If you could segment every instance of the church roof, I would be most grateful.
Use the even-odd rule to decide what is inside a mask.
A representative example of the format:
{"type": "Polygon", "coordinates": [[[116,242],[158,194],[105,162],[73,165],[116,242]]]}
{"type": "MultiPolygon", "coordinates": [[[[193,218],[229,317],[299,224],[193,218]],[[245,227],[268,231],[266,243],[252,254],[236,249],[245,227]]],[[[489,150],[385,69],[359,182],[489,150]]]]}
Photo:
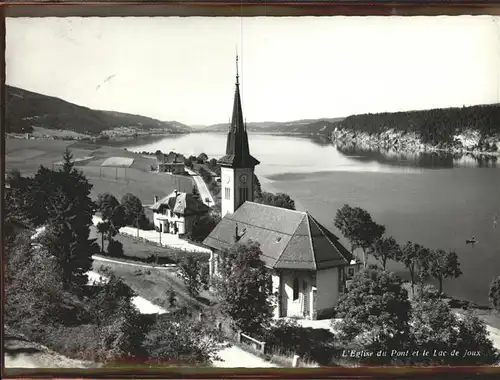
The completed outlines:
{"type": "Polygon", "coordinates": [[[349,264],[354,258],[350,252],[341,244],[336,236],[322,225],[308,213],[270,206],[247,201],[232,214],[226,214],[216,227],[205,240],[204,244],[214,249],[221,250],[229,249],[235,242],[236,231],[240,237],[239,241],[244,242],[250,240],[258,242],[262,253],[262,259],[268,267],[278,269],[320,270],[349,264]]]}
{"type": "Polygon", "coordinates": [[[226,150],[226,155],[219,159],[220,166],[229,166],[235,168],[252,168],[261,163],[251,155],[249,150],[248,137],[244,121],[240,95],[238,74],[237,73],[236,81],[236,85],[233,108],[231,123],[227,137],[226,150]]]}
{"type": "Polygon", "coordinates": [[[168,207],[172,212],[182,215],[188,215],[195,214],[204,213],[209,211],[209,207],[200,200],[195,197],[191,194],[189,194],[182,192],[177,192],[175,191],[161,199],[156,202],[151,208],[154,211],[158,211],[160,207],[164,205],[168,207]]]}

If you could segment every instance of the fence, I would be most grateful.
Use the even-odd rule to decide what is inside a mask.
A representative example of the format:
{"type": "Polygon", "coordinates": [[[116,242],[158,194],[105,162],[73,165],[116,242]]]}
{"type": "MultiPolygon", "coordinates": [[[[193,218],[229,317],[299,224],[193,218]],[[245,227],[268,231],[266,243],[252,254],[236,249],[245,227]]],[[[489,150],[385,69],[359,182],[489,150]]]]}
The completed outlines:
{"type": "Polygon", "coordinates": [[[241,344],[245,344],[253,348],[263,354],[265,353],[265,347],[266,343],[262,341],[260,341],[251,337],[250,336],[240,332],[239,335],[239,341],[241,344]]]}

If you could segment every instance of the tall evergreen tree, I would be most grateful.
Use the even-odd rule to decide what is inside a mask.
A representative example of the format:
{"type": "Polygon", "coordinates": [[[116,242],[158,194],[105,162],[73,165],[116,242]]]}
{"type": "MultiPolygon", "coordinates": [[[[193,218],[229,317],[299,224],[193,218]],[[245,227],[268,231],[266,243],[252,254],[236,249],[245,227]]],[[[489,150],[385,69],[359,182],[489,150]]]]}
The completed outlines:
{"type": "Polygon", "coordinates": [[[51,255],[56,257],[63,273],[63,280],[66,286],[74,285],[78,286],[85,285],[87,281],[86,272],[90,270],[92,265],[92,255],[100,250],[94,239],[89,238],[95,206],[90,197],[92,186],[81,172],[75,169],[70,150],[65,150],[62,167],[58,170],[50,170],[42,166],[34,176],[30,189],[31,197],[34,202],[32,206],[31,215],[35,225],[46,225],[46,232],[42,241],[51,255]]]}

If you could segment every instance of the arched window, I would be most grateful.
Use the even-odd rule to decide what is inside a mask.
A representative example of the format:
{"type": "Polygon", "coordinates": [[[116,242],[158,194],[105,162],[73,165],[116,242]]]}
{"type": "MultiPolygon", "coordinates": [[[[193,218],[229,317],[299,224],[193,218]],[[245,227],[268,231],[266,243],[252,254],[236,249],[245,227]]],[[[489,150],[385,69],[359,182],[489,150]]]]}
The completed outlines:
{"type": "Polygon", "coordinates": [[[299,296],[299,279],[296,277],[294,277],[293,282],[293,299],[294,301],[298,300],[299,296]]]}

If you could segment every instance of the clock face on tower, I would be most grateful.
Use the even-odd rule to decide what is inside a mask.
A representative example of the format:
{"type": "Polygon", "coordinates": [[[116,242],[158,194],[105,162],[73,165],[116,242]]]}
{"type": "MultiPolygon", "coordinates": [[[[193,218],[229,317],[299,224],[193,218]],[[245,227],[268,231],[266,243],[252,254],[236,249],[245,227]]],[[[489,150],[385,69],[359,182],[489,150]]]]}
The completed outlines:
{"type": "Polygon", "coordinates": [[[246,174],[243,174],[240,176],[240,180],[242,184],[246,184],[248,179],[248,178],[246,174]]]}

